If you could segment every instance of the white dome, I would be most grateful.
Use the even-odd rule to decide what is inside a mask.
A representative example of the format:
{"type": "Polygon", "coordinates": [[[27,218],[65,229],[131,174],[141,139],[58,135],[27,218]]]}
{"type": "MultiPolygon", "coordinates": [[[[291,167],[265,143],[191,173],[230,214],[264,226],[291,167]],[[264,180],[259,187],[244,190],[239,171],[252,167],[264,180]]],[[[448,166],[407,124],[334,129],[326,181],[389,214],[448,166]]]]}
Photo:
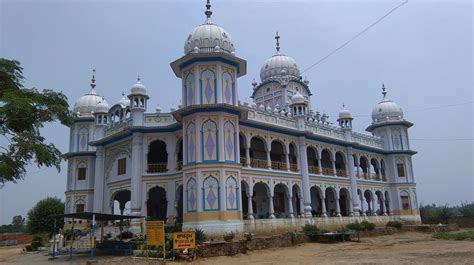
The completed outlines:
{"type": "Polygon", "coordinates": [[[298,66],[295,60],[291,57],[287,56],[283,54],[277,53],[271,57],[266,60],[263,64],[260,71],[260,77],[262,82],[264,82],[278,76],[285,76],[287,75],[298,78],[300,77],[300,71],[298,66]]]}
{"type": "Polygon", "coordinates": [[[105,99],[106,98],[102,98],[102,100],[97,104],[95,109],[95,113],[108,113],[109,109],[110,109],[109,105],[105,99]]]}
{"type": "Polygon", "coordinates": [[[350,111],[346,109],[345,105],[343,105],[343,107],[339,113],[339,119],[352,119],[350,111]]]}
{"type": "Polygon", "coordinates": [[[306,102],[306,100],[302,94],[298,92],[296,92],[291,98],[292,104],[305,104],[306,102]]]}
{"type": "Polygon", "coordinates": [[[140,78],[138,78],[136,83],[131,87],[131,95],[147,95],[147,91],[145,86],[140,82],[140,78]]]}
{"type": "Polygon", "coordinates": [[[404,116],[402,108],[396,103],[386,98],[385,86],[384,88],[383,86],[383,100],[376,105],[373,109],[372,114],[372,118],[373,122],[392,121],[403,120],[403,116],[404,116]]]}
{"type": "Polygon", "coordinates": [[[226,30],[219,26],[210,22],[200,25],[192,30],[185,42],[184,49],[184,53],[187,54],[193,52],[199,53],[220,52],[234,53],[235,51],[234,45],[232,39],[230,35],[226,30]]]}
{"type": "Polygon", "coordinates": [[[76,101],[73,108],[73,112],[78,114],[78,116],[91,116],[93,111],[95,111],[97,104],[103,99],[101,96],[97,95],[95,90],[96,89],[92,88],[89,93],[82,96],[76,101]]]}

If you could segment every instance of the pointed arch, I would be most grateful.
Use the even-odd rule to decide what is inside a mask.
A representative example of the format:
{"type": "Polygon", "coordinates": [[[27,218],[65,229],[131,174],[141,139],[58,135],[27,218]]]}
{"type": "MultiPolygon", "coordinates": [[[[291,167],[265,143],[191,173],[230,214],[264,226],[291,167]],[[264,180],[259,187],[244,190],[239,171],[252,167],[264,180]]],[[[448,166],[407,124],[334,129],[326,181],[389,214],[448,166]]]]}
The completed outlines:
{"type": "Polygon", "coordinates": [[[236,141],[237,135],[234,123],[230,121],[226,121],[224,125],[224,138],[225,160],[228,161],[237,162],[236,159],[237,154],[236,141]]]}
{"type": "Polygon", "coordinates": [[[216,86],[217,88],[215,72],[208,68],[206,68],[201,72],[200,81],[200,92],[201,104],[216,104],[217,102],[217,95],[216,86]]]}
{"type": "Polygon", "coordinates": [[[220,207],[220,189],[218,180],[214,176],[210,175],[204,179],[203,184],[202,190],[203,190],[202,194],[203,198],[203,210],[206,211],[219,211],[220,207]]]}
{"type": "Polygon", "coordinates": [[[218,131],[216,122],[208,118],[203,124],[201,130],[201,137],[202,149],[201,147],[203,161],[217,161],[218,159],[218,131]]]}
{"type": "Polygon", "coordinates": [[[196,128],[195,124],[192,122],[190,123],[189,123],[186,129],[186,141],[187,153],[186,151],[187,157],[187,164],[196,162],[196,128]]]}
{"type": "Polygon", "coordinates": [[[238,190],[239,190],[236,179],[233,176],[229,176],[226,181],[226,206],[227,210],[238,210],[239,208],[238,195],[238,190]]]}
{"type": "Polygon", "coordinates": [[[197,193],[197,183],[195,179],[194,178],[191,178],[187,181],[186,186],[186,198],[187,212],[196,212],[197,210],[197,198],[198,200],[197,193]]]}

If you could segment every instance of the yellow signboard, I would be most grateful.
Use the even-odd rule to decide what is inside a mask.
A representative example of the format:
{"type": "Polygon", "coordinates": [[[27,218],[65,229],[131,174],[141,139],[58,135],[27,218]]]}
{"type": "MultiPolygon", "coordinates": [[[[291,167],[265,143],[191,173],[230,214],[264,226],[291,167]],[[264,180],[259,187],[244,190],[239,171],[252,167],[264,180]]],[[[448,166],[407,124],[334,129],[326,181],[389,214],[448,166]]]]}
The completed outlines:
{"type": "Polygon", "coordinates": [[[147,221],[146,224],[146,228],[147,244],[150,245],[164,245],[165,243],[164,221],[147,221]]]}
{"type": "Polygon", "coordinates": [[[173,247],[175,250],[182,249],[187,249],[191,248],[192,249],[196,247],[195,242],[196,244],[195,236],[195,232],[176,232],[174,233],[173,234],[173,247]]]}

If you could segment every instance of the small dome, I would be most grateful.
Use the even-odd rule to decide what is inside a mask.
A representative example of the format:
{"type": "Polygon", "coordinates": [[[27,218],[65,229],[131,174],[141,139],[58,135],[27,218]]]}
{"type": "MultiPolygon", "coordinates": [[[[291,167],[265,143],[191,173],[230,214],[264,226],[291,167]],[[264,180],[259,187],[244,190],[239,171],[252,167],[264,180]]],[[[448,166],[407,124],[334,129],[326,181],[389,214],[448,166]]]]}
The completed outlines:
{"type": "Polygon", "coordinates": [[[147,95],[147,91],[145,86],[141,83],[140,79],[138,76],[137,81],[131,88],[131,95],[147,95]]]}
{"type": "Polygon", "coordinates": [[[105,99],[106,98],[102,98],[102,100],[97,104],[95,109],[95,113],[99,114],[100,113],[108,113],[109,109],[110,109],[109,105],[105,99]]]}
{"type": "Polygon", "coordinates": [[[260,77],[262,82],[273,79],[273,78],[281,76],[287,76],[287,75],[292,77],[299,78],[300,74],[299,68],[295,60],[291,57],[285,55],[278,53],[271,57],[266,60],[263,64],[260,71],[260,77]]]}
{"type": "Polygon", "coordinates": [[[293,104],[306,104],[306,100],[302,94],[298,92],[296,92],[291,98],[292,105],[293,104]]]}
{"type": "Polygon", "coordinates": [[[73,108],[73,112],[78,114],[80,116],[91,116],[93,111],[95,111],[97,105],[101,100],[102,102],[102,97],[96,94],[95,90],[96,89],[92,88],[89,93],[82,96],[76,101],[73,108]]]}
{"type": "Polygon", "coordinates": [[[351,114],[346,108],[344,104],[343,107],[339,113],[339,119],[352,119],[351,114]]]}
{"type": "Polygon", "coordinates": [[[402,108],[396,103],[388,99],[387,98],[386,94],[385,87],[383,87],[383,100],[380,102],[373,108],[372,113],[372,119],[375,124],[375,122],[388,121],[392,121],[403,120],[404,113],[403,112],[402,108]]]}
{"type": "Polygon", "coordinates": [[[130,100],[126,98],[124,93],[122,91],[122,98],[115,104],[119,104],[123,107],[122,108],[129,106],[130,106],[130,100]]]}

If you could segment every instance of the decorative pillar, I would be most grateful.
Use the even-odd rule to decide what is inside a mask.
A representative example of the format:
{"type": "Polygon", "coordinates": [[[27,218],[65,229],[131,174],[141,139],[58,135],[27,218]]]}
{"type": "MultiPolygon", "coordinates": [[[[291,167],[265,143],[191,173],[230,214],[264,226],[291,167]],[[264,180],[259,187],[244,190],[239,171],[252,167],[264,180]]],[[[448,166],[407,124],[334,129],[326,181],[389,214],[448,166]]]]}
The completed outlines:
{"type": "Polygon", "coordinates": [[[97,146],[96,149],[95,173],[94,188],[94,196],[93,211],[96,212],[103,212],[104,190],[104,147],[102,146],[97,146]]]}
{"type": "Polygon", "coordinates": [[[340,207],[340,203],[339,190],[338,192],[335,188],[335,192],[336,198],[335,197],[336,203],[335,201],[336,205],[336,215],[337,217],[341,217],[340,207]]]}
{"type": "Polygon", "coordinates": [[[249,191],[247,192],[248,202],[248,214],[247,218],[251,220],[254,219],[253,212],[253,206],[252,202],[253,192],[249,187],[249,191]]]}
{"type": "Polygon", "coordinates": [[[290,171],[290,165],[289,156],[289,152],[288,150],[285,154],[285,159],[287,170],[288,171],[290,171]]]}
{"type": "Polygon", "coordinates": [[[268,169],[271,169],[271,158],[270,154],[271,150],[271,147],[268,147],[267,154],[266,152],[267,156],[267,165],[268,169]]]}
{"type": "Polygon", "coordinates": [[[288,210],[289,216],[287,217],[291,218],[294,218],[293,201],[293,196],[292,191],[293,190],[289,189],[288,200],[288,210]]]}
{"type": "Polygon", "coordinates": [[[300,136],[298,140],[300,163],[300,170],[302,177],[302,187],[304,207],[304,216],[307,217],[312,217],[311,210],[311,199],[309,179],[308,164],[306,148],[306,140],[304,136],[300,136]]]}
{"type": "Polygon", "coordinates": [[[251,164],[250,157],[250,148],[246,147],[245,148],[246,164],[245,166],[248,167],[250,167],[250,162],[251,164]]]}
{"type": "Polygon", "coordinates": [[[275,218],[274,211],[273,196],[273,194],[270,194],[269,199],[269,217],[270,219],[274,219],[275,218]]]}
{"type": "Polygon", "coordinates": [[[337,176],[336,168],[335,159],[336,158],[332,158],[331,162],[332,164],[333,176],[337,176]]]}
{"type": "Polygon", "coordinates": [[[361,207],[362,215],[365,216],[366,216],[365,207],[365,202],[364,204],[365,198],[361,192],[361,195],[359,195],[359,198],[361,202],[361,207]]]}
{"type": "Polygon", "coordinates": [[[325,192],[322,192],[321,190],[321,195],[322,211],[322,217],[327,217],[326,204],[325,192]]]}
{"type": "Polygon", "coordinates": [[[305,216],[304,211],[304,204],[301,194],[297,195],[299,196],[300,210],[299,216],[300,215],[302,217],[304,217],[305,216]]]}
{"type": "Polygon", "coordinates": [[[371,215],[375,216],[377,215],[375,209],[375,197],[377,196],[372,196],[371,206],[372,205],[371,209],[372,207],[371,211],[371,215]]]}
{"type": "Polygon", "coordinates": [[[141,189],[142,183],[142,178],[141,178],[143,171],[142,167],[143,141],[143,133],[134,133],[132,137],[132,149],[131,160],[132,158],[131,165],[131,215],[141,215],[141,205],[142,193],[141,189]]]}
{"type": "MultiPolygon", "coordinates": [[[[355,216],[354,209],[352,202],[353,201],[350,197],[348,200],[349,202],[348,207],[349,205],[349,216],[355,216]]],[[[357,216],[359,216],[359,214],[357,211],[357,216]]]]}
{"type": "MultiPolygon", "coordinates": [[[[359,209],[360,209],[359,204],[357,199],[352,199],[353,198],[357,198],[358,195],[357,190],[357,182],[354,170],[354,163],[353,152],[352,147],[348,147],[347,150],[346,161],[348,161],[348,174],[350,178],[351,186],[351,199],[352,203],[350,203],[351,212],[356,216],[360,216],[359,209]]],[[[358,166],[357,168],[357,175],[358,173],[358,166]]]]}
{"type": "Polygon", "coordinates": [[[318,169],[318,174],[322,175],[323,173],[322,174],[323,170],[322,164],[321,162],[321,158],[318,157],[317,159],[318,163],[319,171],[318,169]]]}

